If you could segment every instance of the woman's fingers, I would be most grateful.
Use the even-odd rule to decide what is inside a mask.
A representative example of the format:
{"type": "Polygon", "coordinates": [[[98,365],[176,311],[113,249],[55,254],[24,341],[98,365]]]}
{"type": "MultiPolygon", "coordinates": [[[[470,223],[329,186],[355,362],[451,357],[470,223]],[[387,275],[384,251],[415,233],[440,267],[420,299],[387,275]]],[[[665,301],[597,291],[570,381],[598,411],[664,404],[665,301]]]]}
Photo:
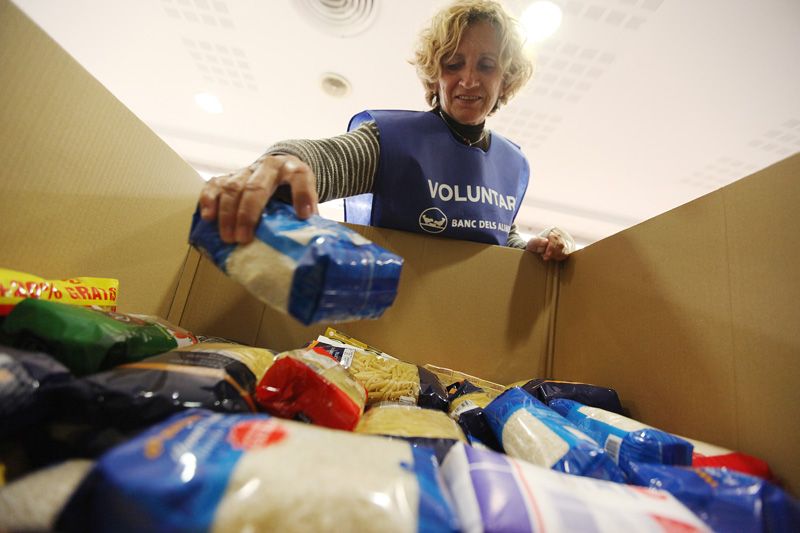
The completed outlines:
{"type": "Polygon", "coordinates": [[[249,169],[242,169],[239,172],[219,181],[219,185],[221,190],[218,201],[217,217],[220,236],[223,242],[230,243],[236,242],[236,229],[239,210],[243,192],[248,179],[253,172],[249,169]]]}
{"type": "Polygon", "coordinates": [[[318,213],[318,198],[316,190],[315,179],[311,170],[306,164],[298,160],[288,160],[281,166],[281,184],[288,184],[291,189],[293,206],[299,218],[304,219],[308,218],[312,214],[318,213]]]}
{"type": "Polygon", "coordinates": [[[219,196],[221,192],[219,181],[230,176],[228,175],[224,176],[219,176],[211,178],[208,182],[206,182],[201,192],[199,203],[201,218],[207,221],[212,221],[216,219],[217,215],[217,209],[219,196]]]}

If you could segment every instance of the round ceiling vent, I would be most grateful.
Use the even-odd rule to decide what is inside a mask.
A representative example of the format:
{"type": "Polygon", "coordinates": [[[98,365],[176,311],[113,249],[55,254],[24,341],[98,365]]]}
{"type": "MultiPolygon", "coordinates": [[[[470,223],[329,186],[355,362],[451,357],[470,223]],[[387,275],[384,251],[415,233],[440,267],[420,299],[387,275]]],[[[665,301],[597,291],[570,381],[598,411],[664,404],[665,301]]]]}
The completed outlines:
{"type": "Polygon", "coordinates": [[[338,37],[352,37],[361,33],[371,27],[377,16],[377,4],[379,0],[299,0],[292,3],[310,23],[325,32],[338,37]]]}

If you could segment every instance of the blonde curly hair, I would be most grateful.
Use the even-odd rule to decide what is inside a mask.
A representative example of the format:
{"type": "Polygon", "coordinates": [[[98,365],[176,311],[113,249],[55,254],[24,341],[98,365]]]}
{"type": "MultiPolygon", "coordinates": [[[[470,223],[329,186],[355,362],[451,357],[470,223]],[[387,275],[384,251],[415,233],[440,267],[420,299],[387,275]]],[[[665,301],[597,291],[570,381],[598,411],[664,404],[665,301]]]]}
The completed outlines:
{"type": "Polygon", "coordinates": [[[523,53],[524,41],[520,35],[516,20],[509,15],[499,3],[493,0],[458,0],[435,14],[429,26],[421,32],[414,57],[410,62],[414,66],[425,90],[426,102],[433,107],[438,105],[437,84],[442,71],[442,61],[452,56],[458,47],[464,31],[470,24],[480,21],[490,22],[496,29],[500,42],[500,54],[499,63],[503,73],[503,86],[499,97],[490,114],[494,113],[500,106],[505,104],[520,90],[531,77],[533,70],[532,61],[523,53]]]}

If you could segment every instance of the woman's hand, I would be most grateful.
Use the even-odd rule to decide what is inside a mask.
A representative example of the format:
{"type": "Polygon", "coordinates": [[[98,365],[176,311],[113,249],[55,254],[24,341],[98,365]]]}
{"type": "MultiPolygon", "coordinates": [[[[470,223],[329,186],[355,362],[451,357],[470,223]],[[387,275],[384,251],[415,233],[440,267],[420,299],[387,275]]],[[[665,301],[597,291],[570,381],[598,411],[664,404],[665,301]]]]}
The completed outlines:
{"type": "Polygon", "coordinates": [[[220,237],[224,242],[246,244],[253,240],[254,230],[268,201],[272,197],[279,185],[290,185],[293,206],[299,218],[304,219],[317,212],[318,199],[315,186],[316,179],[310,167],[295,156],[287,155],[269,155],[261,158],[252,165],[226,175],[214,177],[206,183],[201,193],[199,202],[202,219],[208,221],[218,220],[220,237]]]}
{"type": "Polygon", "coordinates": [[[557,261],[562,261],[568,258],[571,248],[566,240],[564,235],[557,228],[553,228],[548,232],[547,237],[536,236],[530,239],[526,246],[526,250],[533,253],[541,254],[543,260],[546,261],[552,260],[557,261]]]}

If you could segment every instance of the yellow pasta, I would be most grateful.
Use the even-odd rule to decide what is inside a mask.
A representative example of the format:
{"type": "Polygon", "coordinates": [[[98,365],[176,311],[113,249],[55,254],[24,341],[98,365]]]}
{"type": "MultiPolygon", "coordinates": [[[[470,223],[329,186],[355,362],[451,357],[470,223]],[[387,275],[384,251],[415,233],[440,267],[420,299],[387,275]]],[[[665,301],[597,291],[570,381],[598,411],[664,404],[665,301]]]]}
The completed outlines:
{"type": "Polygon", "coordinates": [[[362,383],[367,390],[369,405],[384,401],[399,401],[411,404],[416,404],[419,396],[420,386],[417,366],[396,360],[386,359],[365,351],[356,350],[349,368],[350,372],[356,380],[362,383]]]}
{"type": "Polygon", "coordinates": [[[372,407],[361,418],[355,430],[358,433],[404,437],[416,437],[442,439],[452,439],[467,442],[463,432],[455,421],[441,411],[394,403],[383,403],[372,407]]]}

